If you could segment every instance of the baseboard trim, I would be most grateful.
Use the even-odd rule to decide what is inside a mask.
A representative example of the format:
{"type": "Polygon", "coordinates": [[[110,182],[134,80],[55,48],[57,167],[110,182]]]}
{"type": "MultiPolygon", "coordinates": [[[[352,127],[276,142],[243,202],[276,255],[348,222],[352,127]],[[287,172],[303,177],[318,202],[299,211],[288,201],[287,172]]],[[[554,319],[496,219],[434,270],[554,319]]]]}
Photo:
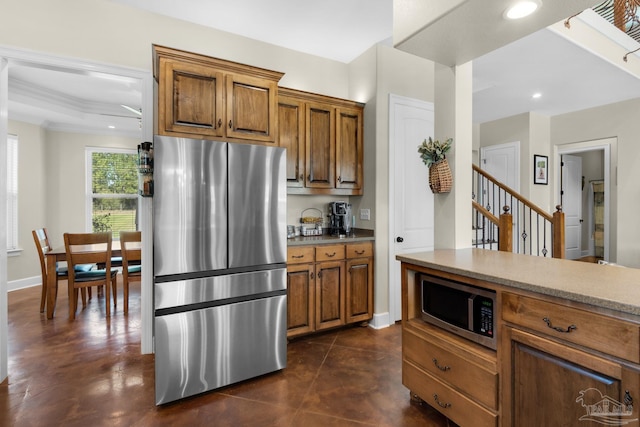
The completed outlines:
{"type": "Polygon", "coordinates": [[[12,291],[18,290],[41,285],[41,276],[35,276],[27,278],[7,282],[9,292],[12,291]]]}
{"type": "Polygon", "coordinates": [[[369,326],[373,328],[374,329],[380,329],[388,327],[391,325],[389,321],[390,317],[388,312],[384,312],[386,313],[374,313],[372,320],[369,322],[369,326]]]}

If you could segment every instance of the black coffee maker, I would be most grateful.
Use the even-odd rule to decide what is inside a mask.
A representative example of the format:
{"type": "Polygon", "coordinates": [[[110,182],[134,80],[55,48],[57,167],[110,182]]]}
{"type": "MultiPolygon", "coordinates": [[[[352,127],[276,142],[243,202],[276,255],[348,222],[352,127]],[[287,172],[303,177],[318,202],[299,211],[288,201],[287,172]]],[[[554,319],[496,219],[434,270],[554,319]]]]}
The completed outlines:
{"type": "Polygon", "coordinates": [[[352,219],[351,210],[351,204],[341,201],[329,203],[330,234],[336,236],[343,235],[347,235],[351,233],[351,223],[352,219]]]}

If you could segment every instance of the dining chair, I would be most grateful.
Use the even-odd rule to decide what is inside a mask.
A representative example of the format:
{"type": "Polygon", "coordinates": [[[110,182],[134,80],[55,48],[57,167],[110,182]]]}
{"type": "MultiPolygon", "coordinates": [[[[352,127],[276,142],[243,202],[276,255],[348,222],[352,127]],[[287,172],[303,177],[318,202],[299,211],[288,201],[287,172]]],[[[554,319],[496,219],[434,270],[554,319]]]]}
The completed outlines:
{"type": "Polygon", "coordinates": [[[123,287],[124,291],[124,313],[128,314],[129,284],[131,282],[141,282],[141,231],[120,231],[120,239],[122,258],[123,287]]]}
{"type": "MultiPolygon", "coordinates": [[[[48,236],[47,228],[39,228],[32,231],[32,235],[37,248],[41,269],[42,290],[41,294],[40,313],[44,312],[46,300],[47,269],[45,256],[52,248],[48,236]]],[[[57,277],[56,282],[56,297],[57,295],[57,283],[59,279],[68,279],[68,270],[66,265],[57,265],[56,266],[57,277]]],[[[96,265],[92,264],[83,264],[76,267],[77,271],[89,271],[96,265]]],[[[83,303],[86,303],[86,296],[83,288],[82,298],[83,296],[83,303]]],[[[89,289],[89,297],[91,297],[91,293],[89,289]]]]}
{"type": "MultiPolygon", "coordinates": [[[[41,270],[42,289],[40,307],[40,313],[44,312],[46,298],[47,270],[45,256],[52,248],[49,242],[48,236],[46,228],[40,228],[38,229],[32,230],[32,235],[37,248],[40,262],[41,270]]],[[[56,264],[56,271],[57,275],[56,282],[56,294],[57,292],[57,281],[60,279],[67,279],[67,267],[58,267],[56,264]]]]}
{"type": "Polygon", "coordinates": [[[110,232],[104,233],[65,233],[64,237],[67,261],[72,274],[68,274],[69,316],[70,320],[75,319],[78,300],[78,289],[94,286],[105,286],[105,308],[106,317],[110,317],[110,295],[113,294],[114,308],[117,304],[117,269],[111,269],[112,236],[110,232]],[[86,271],[75,271],[75,266],[90,263],[97,264],[104,263],[105,268],[86,271]]]}

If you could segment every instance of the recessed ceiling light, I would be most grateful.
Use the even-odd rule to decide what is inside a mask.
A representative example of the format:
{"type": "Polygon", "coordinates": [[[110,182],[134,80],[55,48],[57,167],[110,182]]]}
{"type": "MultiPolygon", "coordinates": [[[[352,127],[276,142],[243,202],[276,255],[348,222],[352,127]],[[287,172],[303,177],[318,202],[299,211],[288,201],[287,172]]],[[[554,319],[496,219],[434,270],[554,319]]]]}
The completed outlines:
{"type": "Polygon", "coordinates": [[[537,92],[533,94],[532,97],[532,98],[536,99],[541,97],[542,95],[541,93],[537,92]]]}
{"type": "Polygon", "coordinates": [[[520,19],[530,15],[537,10],[537,8],[541,5],[541,1],[531,0],[526,0],[522,1],[519,1],[515,3],[507,9],[504,13],[504,17],[508,19],[520,19]]]}
{"type": "Polygon", "coordinates": [[[115,126],[113,125],[109,125],[108,128],[111,129],[115,129],[115,126]]]}

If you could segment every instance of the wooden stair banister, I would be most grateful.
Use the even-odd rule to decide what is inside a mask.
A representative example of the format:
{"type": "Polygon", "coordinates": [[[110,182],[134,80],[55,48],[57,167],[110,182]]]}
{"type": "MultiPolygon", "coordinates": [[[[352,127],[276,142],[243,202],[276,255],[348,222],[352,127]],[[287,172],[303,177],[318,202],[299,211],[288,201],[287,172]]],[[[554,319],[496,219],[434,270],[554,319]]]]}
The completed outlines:
{"type": "MultiPolygon", "coordinates": [[[[472,165],[474,180],[482,181],[481,187],[484,193],[485,186],[491,186],[493,192],[498,193],[498,203],[488,195],[482,195],[496,204],[492,208],[483,206],[475,200],[475,193],[472,202],[473,209],[498,227],[498,250],[520,252],[515,250],[513,238],[520,239],[516,245],[523,244],[522,254],[528,252],[534,256],[532,246],[540,254],[547,256],[550,246],[552,258],[565,258],[565,249],[564,214],[560,205],[556,206],[556,212],[549,214],[511,188],[484,171],[476,165],[472,165]],[[521,233],[514,237],[512,225],[517,212],[516,224],[519,220],[523,228],[521,233]],[[491,212],[502,207],[503,211],[498,218],[491,212]],[[522,212],[529,212],[528,218],[522,212]],[[551,240],[551,244],[547,246],[547,240],[551,240]],[[505,203],[500,203],[503,196],[505,203]],[[514,211],[514,206],[519,208],[514,211]],[[533,218],[536,214],[539,218],[533,218]]],[[[473,187],[475,192],[476,183],[474,182],[473,187]]]]}

